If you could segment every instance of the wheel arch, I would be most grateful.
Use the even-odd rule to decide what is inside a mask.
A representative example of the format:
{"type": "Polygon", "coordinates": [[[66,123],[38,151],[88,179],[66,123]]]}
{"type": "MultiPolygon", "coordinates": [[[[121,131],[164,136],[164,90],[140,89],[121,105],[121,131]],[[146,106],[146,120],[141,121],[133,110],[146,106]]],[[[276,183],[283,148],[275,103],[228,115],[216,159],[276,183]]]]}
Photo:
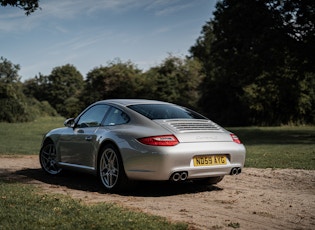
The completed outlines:
{"type": "MultiPolygon", "coordinates": [[[[113,145],[118,152],[120,159],[123,165],[124,165],[123,159],[121,153],[121,152],[118,146],[114,141],[110,140],[104,140],[100,145],[100,146],[97,153],[95,165],[97,170],[95,171],[98,173],[99,162],[102,151],[105,146],[109,144],[113,145]]],[[[125,169],[124,170],[125,172],[125,169]]]]}
{"type": "Polygon", "coordinates": [[[43,146],[48,143],[52,143],[55,144],[51,137],[46,137],[42,142],[42,146],[43,146]]]}

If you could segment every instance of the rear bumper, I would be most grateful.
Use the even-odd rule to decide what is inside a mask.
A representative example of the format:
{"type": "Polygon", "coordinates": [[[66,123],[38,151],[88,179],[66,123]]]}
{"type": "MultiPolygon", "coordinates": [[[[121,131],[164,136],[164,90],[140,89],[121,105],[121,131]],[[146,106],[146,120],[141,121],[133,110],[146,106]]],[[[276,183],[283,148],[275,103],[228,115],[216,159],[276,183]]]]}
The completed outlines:
{"type": "Polygon", "coordinates": [[[179,145],[171,147],[160,147],[146,146],[139,144],[137,144],[142,146],[136,146],[136,149],[142,149],[142,151],[136,151],[135,148],[122,153],[125,170],[128,178],[138,180],[169,180],[173,173],[178,172],[188,172],[187,179],[195,179],[220,176],[229,175],[233,168],[243,168],[244,166],[246,152],[245,147],[241,144],[237,144],[233,142],[202,142],[200,143],[180,143],[179,145]],[[205,156],[214,155],[223,155],[227,156],[227,162],[225,165],[203,166],[194,166],[193,157],[198,155],[199,156],[207,155],[205,156]]]}

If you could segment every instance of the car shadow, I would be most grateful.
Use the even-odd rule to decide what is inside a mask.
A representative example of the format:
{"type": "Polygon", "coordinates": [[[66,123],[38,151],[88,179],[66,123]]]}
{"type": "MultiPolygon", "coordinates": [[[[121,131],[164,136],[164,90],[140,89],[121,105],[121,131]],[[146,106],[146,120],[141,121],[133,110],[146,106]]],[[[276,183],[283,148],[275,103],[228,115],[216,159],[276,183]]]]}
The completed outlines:
{"type": "MultiPolygon", "coordinates": [[[[33,183],[37,181],[44,183],[49,184],[56,186],[63,186],[67,188],[72,189],[89,192],[94,192],[102,194],[106,194],[107,193],[101,184],[96,176],[79,172],[67,171],[63,171],[61,175],[50,175],[46,174],[43,170],[39,169],[25,169],[14,172],[15,175],[13,175],[14,181],[26,183],[33,183]]],[[[190,194],[204,192],[215,191],[219,191],[224,190],[216,185],[202,185],[194,183],[191,181],[180,182],[160,181],[136,181],[127,191],[118,192],[114,193],[123,196],[150,197],[155,197],[170,196],[184,194],[190,194]]]]}

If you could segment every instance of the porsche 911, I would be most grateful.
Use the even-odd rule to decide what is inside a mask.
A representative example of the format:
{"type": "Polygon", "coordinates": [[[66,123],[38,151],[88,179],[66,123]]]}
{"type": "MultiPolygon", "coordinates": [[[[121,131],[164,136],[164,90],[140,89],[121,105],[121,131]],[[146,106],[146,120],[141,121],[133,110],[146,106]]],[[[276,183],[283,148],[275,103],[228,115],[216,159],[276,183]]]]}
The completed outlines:
{"type": "Polygon", "coordinates": [[[128,188],[133,181],[143,180],[154,181],[169,181],[178,182],[189,181],[206,184],[215,184],[219,182],[227,175],[236,175],[242,172],[244,166],[246,151],[244,146],[238,137],[202,115],[190,109],[170,103],[159,101],[139,99],[111,99],[96,102],[89,106],[75,118],[69,118],[64,123],[65,127],[51,130],[44,136],[39,155],[39,159],[42,169],[47,173],[53,175],[61,174],[63,169],[71,169],[91,173],[99,177],[101,183],[106,191],[118,191],[128,188]]]}

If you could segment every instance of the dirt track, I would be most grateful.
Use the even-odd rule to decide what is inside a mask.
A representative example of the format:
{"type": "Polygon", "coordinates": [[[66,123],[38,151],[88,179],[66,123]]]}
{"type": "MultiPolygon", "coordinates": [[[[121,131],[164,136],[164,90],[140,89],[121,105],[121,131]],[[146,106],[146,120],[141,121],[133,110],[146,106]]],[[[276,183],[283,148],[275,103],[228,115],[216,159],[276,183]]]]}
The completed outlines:
{"type": "Polygon", "coordinates": [[[193,186],[189,183],[177,184],[144,182],[139,184],[139,188],[127,194],[106,194],[94,176],[75,173],[67,173],[61,176],[54,177],[45,175],[40,168],[37,156],[8,157],[0,156],[0,177],[25,183],[35,184],[47,193],[60,193],[69,195],[86,203],[112,202],[132,209],[166,217],[172,221],[183,221],[189,223],[191,229],[231,229],[235,228],[242,229],[315,229],[315,171],[285,169],[281,170],[245,168],[242,174],[235,176],[226,176],[222,182],[215,186],[193,186]]]}

